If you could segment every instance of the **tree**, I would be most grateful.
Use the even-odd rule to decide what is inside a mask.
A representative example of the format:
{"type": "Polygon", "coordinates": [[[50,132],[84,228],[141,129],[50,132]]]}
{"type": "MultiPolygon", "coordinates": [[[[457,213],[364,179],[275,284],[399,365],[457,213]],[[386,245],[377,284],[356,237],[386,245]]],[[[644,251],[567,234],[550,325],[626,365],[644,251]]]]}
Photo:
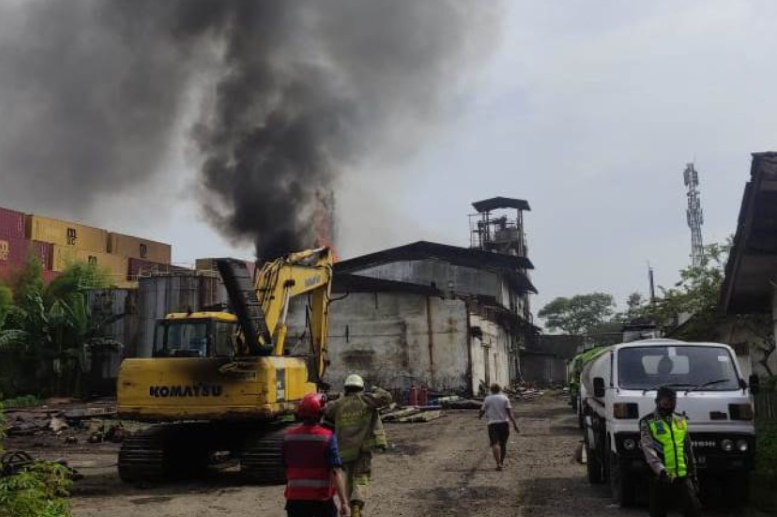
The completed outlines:
{"type": "Polygon", "coordinates": [[[12,277],[10,285],[14,295],[14,300],[18,303],[23,302],[28,295],[40,294],[44,291],[43,268],[39,259],[35,255],[29,254],[22,268],[17,274],[12,277]]]}
{"type": "Polygon", "coordinates": [[[634,292],[629,295],[627,302],[627,312],[626,314],[630,319],[639,316],[641,312],[645,305],[645,300],[642,294],[638,292],[634,292]]]}
{"type": "Polygon", "coordinates": [[[731,244],[715,244],[706,245],[701,264],[690,266],[680,271],[680,281],[670,288],[659,287],[661,295],[655,302],[644,307],[643,316],[652,319],[664,329],[673,329],[682,318],[690,318],[674,335],[680,339],[693,340],[702,340],[711,338],[714,330],[725,318],[720,306],[720,294],[725,274],[725,265],[731,244]]]}
{"type": "Polygon", "coordinates": [[[12,309],[13,305],[13,293],[9,287],[1,283],[0,284],[0,331],[2,330],[7,316],[12,309]]]}
{"type": "Polygon", "coordinates": [[[87,312],[85,291],[89,288],[102,288],[108,285],[107,276],[103,270],[93,265],[79,263],[68,266],[61,276],[51,283],[46,289],[42,288],[42,270],[29,260],[14,284],[20,290],[14,292],[17,303],[9,309],[4,328],[0,332],[0,350],[7,359],[0,364],[4,379],[0,388],[12,392],[28,391],[62,394],[71,394],[77,390],[88,341],[93,333],[92,323],[87,312]]]}
{"type": "Polygon", "coordinates": [[[546,327],[552,331],[560,331],[567,334],[576,335],[587,335],[594,329],[608,323],[615,312],[615,302],[613,296],[608,294],[595,292],[589,294],[577,295],[570,298],[558,297],[549,303],[539,311],[538,316],[545,321],[546,327]]]}

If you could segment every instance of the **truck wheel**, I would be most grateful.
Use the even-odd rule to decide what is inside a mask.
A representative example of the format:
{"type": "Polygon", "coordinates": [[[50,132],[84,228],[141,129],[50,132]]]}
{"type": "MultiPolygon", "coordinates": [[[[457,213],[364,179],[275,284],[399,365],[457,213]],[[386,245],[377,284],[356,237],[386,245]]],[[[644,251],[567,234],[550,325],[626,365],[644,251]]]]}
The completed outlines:
{"type": "Polygon", "coordinates": [[[600,484],[604,482],[604,474],[601,462],[595,455],[595,454],[589,447],[587,443],[585,445],[586,450],[587,462],[586,466],[588,479],[591,484],[600,484]]]}
{"type": "Polygon", "coordinates": [[[635,501],[635,489],[632,476],[629,472],[622,469],[619,461],[617,455],[613,454],[608,454],[609,458],[609,478],[611,491],[614,502],[624,508],[633,506],[635,501]]]}

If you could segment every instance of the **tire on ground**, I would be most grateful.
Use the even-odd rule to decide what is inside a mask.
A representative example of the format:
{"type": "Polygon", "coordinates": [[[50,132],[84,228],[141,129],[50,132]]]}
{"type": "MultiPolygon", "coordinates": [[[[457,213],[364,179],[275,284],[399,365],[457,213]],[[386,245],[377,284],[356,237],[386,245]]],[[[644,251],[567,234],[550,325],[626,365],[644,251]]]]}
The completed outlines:
{"type": "Polygon", "coordinates": [[[632,475],[627,471],[621,467],[619,459],[617,455],[610,452],[608,453],[609,461],[609,480],[613,501],[624,508],[633,506],[635,502],[635,488],[632,475]]]}

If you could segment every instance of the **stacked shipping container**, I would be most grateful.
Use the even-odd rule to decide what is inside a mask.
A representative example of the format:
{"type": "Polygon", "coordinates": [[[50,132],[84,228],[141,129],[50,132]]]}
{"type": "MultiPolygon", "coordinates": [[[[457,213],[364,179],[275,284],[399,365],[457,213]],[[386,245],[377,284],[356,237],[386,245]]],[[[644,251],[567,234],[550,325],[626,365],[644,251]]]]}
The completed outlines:
{"type": "Polygon", "coordinates": [[[50,270],[53,258],[53,247],[50,243],[27,239],[25,229],[25,214],[16,211],[0,208],[0,278],[6,278],[23,266],[28,256],[35,256],[40,260],[44,270],[50,270]]]}
{"type": "Polygon", "coordinates": [[[140,271],[155,269],[165,270],[180,269],[169,265],[171,260],[171,245],[109,231],[72,222],[34,215],[26,215],[20,212],[0,208],[0,279],[22,266],[30,252],[40,258],[44,271],[44,278],[47,282],[53,279],[71,263],[84,262],[98,265],[109,272],[111,283],[119,287],[137,287],[137,279],[140,271]]]}

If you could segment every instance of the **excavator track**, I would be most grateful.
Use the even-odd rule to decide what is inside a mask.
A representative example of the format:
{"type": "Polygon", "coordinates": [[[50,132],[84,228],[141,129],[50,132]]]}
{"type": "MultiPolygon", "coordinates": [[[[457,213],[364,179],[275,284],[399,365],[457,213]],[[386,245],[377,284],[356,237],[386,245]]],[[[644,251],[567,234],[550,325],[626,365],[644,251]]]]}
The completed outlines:
{"type": "Polygon", "coordinates": [[[286,483],[285,466],[283,460],[283,440],[287,425],[275,425],[272,429],[251,435],[247,438],[240,456],[241,473],[253,483],[264,485],[281,485],[286,483]]]}
{"type": "Polygon", "coordinates": [[[118,464],[119,476],[124,482],[133,483],[145,482],[152,483],[159,483],[171,480],[196,476],[203,473],[208,468],[211,447],[208,441],[208,426],[193,424],[170,424],[168,425],[156,425],[125,439],[119,452],[118,464]]]}
{"type": "Polygon", "coordinates": [[[167,435],[165,426],[154,426],[128,437],[123,441],[118,458],[118,469],[120,478],[126,483],[145,482],[162,482],[171,469],[169,463],[165,457],[165,444],[167,435]]]}

